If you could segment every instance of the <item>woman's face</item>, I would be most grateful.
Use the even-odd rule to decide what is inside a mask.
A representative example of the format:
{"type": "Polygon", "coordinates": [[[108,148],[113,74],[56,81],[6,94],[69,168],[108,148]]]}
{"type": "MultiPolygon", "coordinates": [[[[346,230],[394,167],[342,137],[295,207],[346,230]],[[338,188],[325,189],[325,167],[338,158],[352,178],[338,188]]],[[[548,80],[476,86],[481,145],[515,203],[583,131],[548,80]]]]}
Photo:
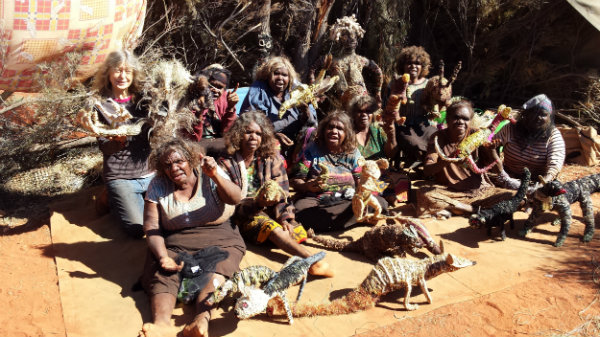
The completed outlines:
{"type": "Polygon", "coordinates": [[[172,151],[166,157],[163,162],[164,172],[167,177],[173,182],[177,185],[180,186],[187,182],[193,173],[193,171],[189,164],[188,160],[177,151],[172,151]]]}
{"type": "Polygon", "coordinates": [[[422,66],[418,60],[414,59],[404,64],[404,73],[408,73],[410,75],[411,79],[412,81],[421,77],[422,70],[422,66]]]}
{"type": "Polygon", "coordinates": [[[551,122],[551,112],[545,109],[534,109],[536,110],[529,111],[523,116],[523,120],[525,127],[533,132],[541,131],[546,129],[550,126],[551,122]]]}
{"type": "Polygon", "coordinates": [[[109,69],[109,80],[112,86],[114,92],[115,90],[120,91],[126,91],[131,85],[133,81],[133,69],[122,62],[119,66],[115,67],[109,69]]]}
{"type": "Polygon", "coordinates": [[[345,130],[344,125],[341,121],[337,120],[331,120],[325,128],[325,142],[327,147],[330,151],[335,152],[339,151],[345,139],[346,134],[345,130]]]}
{"type": "Polygon", "coordinates": [[[271,74],[269,81],[269,85],[274,92],[278,94],[284,92],[288,86],[289,82],[289,72],[287,68],[283,67],[279,67],[274,70],[271,74]]]}
{"type": "Polygon", "coordinates": [[[262,131],[260,127],[257,123],[253,121],[246,128],[242,140],[241,149],[243,153],[247,153],[251,152],[253,153],[260,147],[262,140],[262,131]]]}
{"type": "Polygon", "coordinates": [[[466,136],[470,122],[473,116],[473,112],[467,107],[462,106],[453,114],[448,114],[447,118],[447,122],[448,128],[452,138],[455,140],[462,140],[466,136]]]}
{"type": "Polygon", "coordinates": [[[368,104],[366,104],[361,106],[354,110],[354,115],[353,117],[355,126],[361,129],[369,125],[371,121],[371,109],[370,109],[368,104]]]}
{"type": "Polygon", "coordinates": [[[211,93],[212,91],[213,97],[214,99],[218,99],[226,88],[226,84],[220,81],[215,79],[211,79],[209,82],[210,88],[211,93]]]}

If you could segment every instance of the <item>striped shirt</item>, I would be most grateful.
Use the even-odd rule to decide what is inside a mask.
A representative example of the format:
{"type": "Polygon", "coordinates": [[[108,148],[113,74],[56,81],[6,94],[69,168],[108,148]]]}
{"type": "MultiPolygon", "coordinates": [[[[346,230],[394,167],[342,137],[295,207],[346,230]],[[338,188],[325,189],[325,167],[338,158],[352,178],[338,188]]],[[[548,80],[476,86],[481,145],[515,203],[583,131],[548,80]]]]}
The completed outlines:
{"type": "MultiPolygon", "coordinates": [[[[188,201],[182,201],[176,200],[174,196],[175,186],[173,182],[168,178],[164,176],[157,176],[151,181],[146,194],[146,200],[158,204],[160,215],[160,224],[161,228],[171,231],[191,227],[195,227],[210,224],[220,224],[229,218],[233,212],[233,207],[227,207],[220,199],[217,192],[217,185],[211,178],[203,174],[201,169],[195,169],[194,173],[198,176],[198,180],[197,184],[202,184],[196,188],[196,194],[188,201]]],[[[229,176],[219,166],[216,173],[229,180],[229,176]]]]}
{"type": "Polygon", "coordinates": [[[516,131],[516,125],[511,124],[503,128],[493,139],[499,139],[504,146],[504,166],[506,171],[513,177],[520,177],[525,166],[531,171],[532,177],[543,176],[550,174],[552,179],[556,178],[563,166],[566,157],[565,144],[562,136],[558,129],[554,127],[549,138],[545,140],[529,142],[516,131]]]}

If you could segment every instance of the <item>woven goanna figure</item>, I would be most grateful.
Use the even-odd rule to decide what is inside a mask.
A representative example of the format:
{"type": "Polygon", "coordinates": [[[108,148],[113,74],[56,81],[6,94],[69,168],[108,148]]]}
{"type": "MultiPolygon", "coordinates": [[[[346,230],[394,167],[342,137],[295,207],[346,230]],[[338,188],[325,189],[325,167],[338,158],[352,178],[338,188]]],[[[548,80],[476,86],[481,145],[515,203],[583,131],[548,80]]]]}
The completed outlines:
{"type": "MultiPolygon", "coordinates": [[[[556,210],[559,215],[559,219],[561,226],[557,239],[554,245],[557,247],[562,246],[570,229],[572,218],[571,204],[575,202],[579,201],[583,214],[585,226],[585,230],[582,239],[583,242],[590,242],[593,236],[595,227],[594,220],[593,205],[590,194],[600,191],[600,174],[594,174],[563,184],[557,180],[546,182],[539,176],[543,186],[535,192],[533,199],[534,205],[533,210],[525,223],[524,227],[518,234],[524,238],[532,229],[538,216],[545,211],[556,210]]],[[[558,221],[553,222],[555,225],[558,221]]]]}
{"type": "Polygon", "coordinates": [[[293,285],[301,283],[296,302],[300,299],[306,282],[308,270],[313,264],[321,260],[325,257],[325,252],[321,252],[306,258],[302,258],[295,256],[290,258],[279,272],[275,274],[262,288],[251,286],[241,289],[242,296],[237,299],[235,306],[235,310],[236,314],[239,319],[246,319],[266,311],[269,300],[276,298],[285,309],[289,324],[293,324],[293,316],[287,298],[287,290],[293,285]]]}
{"type": "Polygon", "coordinates": [[[382,296],[396,290],[405,289],[404,304],[407,310],[414,310],[418,308],[418,304],[413,304],[409,302],[413,286],[419,286],[427,298],[428,304],[433,302],[425,281],[441,274],[477,264],[476,262],[450,254],[442,254],[420,260],[412,260],[400,258],[385,257],[379,260],[372,270],[364,280],[361,285],[343,297],[326,304],[298,304],[292,309],[295,317],[326,315],[335,315],[346,314],[365,310],[372,307],[380,300],[382,296]]]}

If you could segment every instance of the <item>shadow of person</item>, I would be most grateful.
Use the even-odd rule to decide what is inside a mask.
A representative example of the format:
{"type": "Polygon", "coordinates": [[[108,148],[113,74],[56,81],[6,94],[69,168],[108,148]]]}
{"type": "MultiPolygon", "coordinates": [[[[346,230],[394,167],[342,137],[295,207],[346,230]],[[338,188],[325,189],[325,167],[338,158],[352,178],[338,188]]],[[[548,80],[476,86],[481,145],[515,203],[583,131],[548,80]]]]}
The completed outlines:
{"type": "Polygon", "coordinates": [[[479,248],[479,242],[484,241],[488,239],[485,228],[478,229],[469,227],[462,227],[453,232],[439,235],[445,240],[453,241],[462,245],[472,248],[479,248]]]}

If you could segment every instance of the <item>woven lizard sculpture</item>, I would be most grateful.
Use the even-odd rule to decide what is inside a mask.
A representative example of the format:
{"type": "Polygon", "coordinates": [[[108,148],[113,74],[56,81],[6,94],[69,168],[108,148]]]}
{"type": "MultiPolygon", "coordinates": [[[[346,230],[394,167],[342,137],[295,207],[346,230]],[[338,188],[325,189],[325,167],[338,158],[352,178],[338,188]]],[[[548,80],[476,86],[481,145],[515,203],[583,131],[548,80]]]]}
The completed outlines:
{"type": "MultiPolygon", "coordinates": [[[[404,305],[407,310],[416,310],[419,305],[410,303],[410,298],[413,287],[419,286],[427,298],[428,303],[432,303],[432,298],[428,290],[426,281],[438,275],[474,265],[477,262],[450,254],[443,254],[419,260],[412,260],[400,258],[385,257],[379,260],[372,270],[364,280],[361,285],[343,297],[326,304],[296,304],[292,310],[295,317],[346,314],[365,310],[374,306],[380,300],[382,296],[399,289],[405,289],[404,305]]],[[[273,310],[279,308],[273,306],[273,310]]]]}
{"type": "Polygon", "coordinates": [[[111,105],[111,110],[107,109],[98,101],[91,102],[92,107],[82,109],[78,112],[76,120],[77,124],[88,134],[92,136],[99,137],[128,136],[138,135],[141,131],[143,125],[147,119],[140,119],[134,123],[128,123],[133,117],[129,111],[110,98],[106,101],[111,105]],[[105,119],[109,121],[109,124],[102,123],[99,119],[99,112],[103,115],[105,119]]]}
{"type": "Polygon", "coordinates": [[[530,171],[526,168],[524,168],[524,175],[521,181],[521,184],[516,194],[511,199],[502,201],[487,209],[480,209],[474,214],[472,214],[469,220],[470,227],[478,228],[485,226],[487,229],[487,235],[491,236],[492,227],[500,227],[502,241],[506,240],[505,222],[510,221],[511,229],[514,229],[514,222],[513,215],[519,208],[521,201],[525,198],[527,189],[531,176],[530,171]]]}
{"type": "Polygon", "coordinates": [[[287,204],[287,194],[279,184],[274,180],[268,180],[258,190],[256,195],[256,199],[262,199],[266,205],[270,205],[274,204],[284,199],[287,204]]]}
{"type": "Polygon", "coordinates": [[[219,303],[226,298],[237,298],[243,295],[241,290],[247,287],[262,287],[277,273],[266,266],[258,265],[253,265],[233,274],[232,278],[228,279],[222,284],[214,288],[216,288],[212,295],[208,299],[207,301],[210,305],[219,303]]]}
{"type": "Polygon", "coordinates": [[[405,257],[407,253],[412,254],[416,254],[420,249],[424,247],[434,254],[441,254],[443,251],[443,244],[438,245],[429,234],[426,228],[415,219],[405,218],[395,218],[400,223],[388,224],[374,227],[364,233],[362,237],[353,241],[347,241],[339,240],[320,235],[315,235],[313,229],[309,229],[309,237],[316,242],[321,244],[327,248],[339,251],[352,251],[361,253],[371,260],[376,261],[382,257],[387,256],[400,256],[405,257]]]}
{"type": "Polygon", "coordinates": [[[290,98],[282,104],[279,110],[279,118],[282,119],[287,110],[295,107],[301,104],[312,104],[315,109],[318,108],[318,102],[317,98],[322,95],[334,86],[334,84],[340,79],[337,75],[325,78],[325,75],[327,70],[331,64],[332,59],[332,55],[328,53],[324,66],[320,71],[314,83],[310,85],[302,84],[297,85],[290,93],[290,98]]]}
{"type": "Polygon", "coordinates": [[[532,229],[538,216],[545,211],[553,210],[557,210],[559,217],[554,223],[560,222],[561,226],[557,239],[554,245],[557,247],[562,246],[568,234],[572,220],[571,204],[579,200],[583,215],[585,226],[584,234],[581,240],[588,243],[593,237],[595,227],[593,210],[594,206],[591,198],[591,194],[600,191],[600,174],[594,174],[563,184],[556,180],[546,182],[540,175],[539,179],[544,185],[535,192],[533,199],[534,205],[533,210],[525,223],[524,227],[518,234],[524,238],[532,229]]]}
{"type": "Polygon", "coordinates": [[[352,209],[357,222],[367,222],[372,224],[376,224],[380,220],[389,218],[386,216],[381,215],[382,208],[373,193],[380,193],[386,188],[388,184],[378,180],[381,175],[381,170],[385,170],[389,167],[389,163],[387,159],[380,159],[376,161],[370,160],[366,160],[362,157],[358,159],[358,164],[362,169],[357,190],[352,199],[352,209]],[[371,215],[368,214],[368,206],[374,208],[374,213],[371,215]]]}
{"type": "Polygon", "coordinates": [[[497,160],[482,169],[478,167],[474,160],[473,161],[472,153],[482,145],[490,142],[495,134],[505,125],[509,122],[503,122],[507,120],[513,123],[517,123],[511,115],[512,108],[501,105],[498,109],[498,113],[491,123],[489,127],[481,129],[469,135],[459,143],[456,153],[456,157],[452,158],[445,155],[439,145],[437,140],[437,136],[434,137],[434,142],[435,148],[438,154],[443,160],[451,162],[465,162],[472,171],[478,174],[485,173],[495,165],[497,160]]]}
{"type": "Polygon", "coordinates": [[[293,324],[293,316],[287,300],[287,290],[293,285],[302,282],[299,291],[296,302],[300,299],[306,282],[308,270],[313,264],[321,260],[325,257],[325,252],[320,252],[305,259],[295,256],[291,257],[286,263],[281,270],[272,277],[263,288],[253,287],[252,286],[242,291],[243,295],[238,299],[235,305],[235,311],[238,318],[243,319],[249,318],[266,311],[269,300],[275,298],[284,306],[287,316],[289,324],[293,324]]]}

